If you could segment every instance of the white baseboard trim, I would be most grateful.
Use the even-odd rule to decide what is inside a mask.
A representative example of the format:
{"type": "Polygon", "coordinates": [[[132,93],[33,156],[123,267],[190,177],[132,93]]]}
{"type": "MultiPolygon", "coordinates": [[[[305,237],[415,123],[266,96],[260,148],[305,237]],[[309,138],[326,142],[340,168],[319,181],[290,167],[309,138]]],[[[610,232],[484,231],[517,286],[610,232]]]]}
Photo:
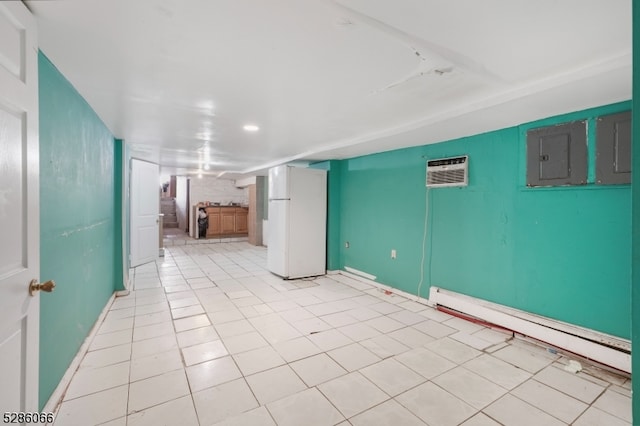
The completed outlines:
{"type": "Polygon", "coordinates": [[[373,286],[385,291],[389,291],[393,293],[404,297],[410,300],[423,304],[427,306],[433,307],[433,304],[429,300],[407,292],[403,291],[391,286],[383,284],[353,273],[351,272],[341,270],[337,272],[345,276],[349,277],[373,286]]]}
{"type": "Polygon", "coordinates": [[[345,266],[345,270],[338,271],[340,274],[373,286],[405,297],[410,300],[432,307],[443,306],[482,320],[488,323],[496,325],[585,358],[627,373],[631,373],[631,341],[571,324],[555,320],[505,306],[431,286],[428,300],[421,297],[375,281],[375,276],[355,270],[345,266]],[[365,278],[370,275],[373,279],[365,278]]]}
{"type": "Polygon", "coordinates": [[[429,299],[433,304],[449,308],[549,344],[627,373],[631,373],[631,342],[614,336],[511,308],[501,305],[431,286],[429,299]]]}
{"type": "Polygon", "coordinates": [[[88,348],[97,333],[99,327],[102,323],[116,296],[116,291],[111,296],[82,344],[56,388],[42,410],[42,412],[54,412],[58,410],[73,376],[79,367],[81,362],[88,350],[88,348]]]}
{"type": "Polygon", "coordinates": [[[344,265],[344,269],[352,274],[372,281],[376,279],[376,276],[370,274],[344,265]]]}

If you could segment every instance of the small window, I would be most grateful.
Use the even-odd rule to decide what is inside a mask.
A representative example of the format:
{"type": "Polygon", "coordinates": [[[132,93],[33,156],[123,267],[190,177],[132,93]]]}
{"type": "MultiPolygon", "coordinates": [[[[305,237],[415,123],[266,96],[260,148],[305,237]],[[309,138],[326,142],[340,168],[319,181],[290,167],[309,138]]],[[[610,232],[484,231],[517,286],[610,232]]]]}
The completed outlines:
{"type": "Polygon", "coordinates": [[[540,186],[582,185],[587,183],[587,162],[586,121],[577,121],[559,125],[533,129],[527,132],[527,186],[535,187],[540,186]]]}
{"type": "Polygon", "coordinates": [[[626,184],[631,182],[631,111],[627,111],[620,113],[598,117],[597,122],[597,136],[596,145],[597,149],[596,158],[596,180],[597,184],[626,184]]]}

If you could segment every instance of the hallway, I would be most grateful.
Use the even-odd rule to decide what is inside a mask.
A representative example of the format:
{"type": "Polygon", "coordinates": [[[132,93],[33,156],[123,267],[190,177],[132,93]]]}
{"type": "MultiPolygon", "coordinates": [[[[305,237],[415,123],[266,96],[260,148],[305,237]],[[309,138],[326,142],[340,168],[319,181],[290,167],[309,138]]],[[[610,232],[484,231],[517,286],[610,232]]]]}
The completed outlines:
{"type": "Polygon", "coordinates": [[[284,281],[266,271],[266,249],[241,242],[168,245],[164,259],[136,268],[132,293],[115,299],[70,384],[57,414],[56,425],[278,425],[500,425],[629,425],[631,419],[630,380],[582,363],[584,370],[576,374],[565,371],[569,359],[505,333],[470,323],[340,274],[309,280],[284,281]]]}

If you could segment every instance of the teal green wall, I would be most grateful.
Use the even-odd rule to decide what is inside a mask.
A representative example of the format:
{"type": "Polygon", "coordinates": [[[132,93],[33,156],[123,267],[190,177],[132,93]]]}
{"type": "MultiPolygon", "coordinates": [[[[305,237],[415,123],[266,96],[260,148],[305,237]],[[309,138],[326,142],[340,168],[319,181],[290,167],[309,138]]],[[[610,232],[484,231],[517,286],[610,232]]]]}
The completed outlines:
{"type": "Polygon", "coordinates": [[[40,173],[41,277],[55,280],[57,284],[55,291],[41,297],[40,325],[40,386],[39,403],[42,408],[59,382],[114,290],[122,286],[121,258],[117,258],[117,245],[122,243],[114,237],[122,232],[118,227],[115,199],[118,192],[114,173],[115,155],[117,151],[113,136],[85,101],[41,51],[39,57],[40,173]]]}
{"type": "Polygon", "coordinates": [[[123,217],[122,213],[123,205],[123,194],[125,178],[124,171],[124,142],[120,139],[114,139],[114,210],[113,214],[114,222],[114,269],[115,291],[124,290],[126,281],[128,276],[128,268],[123,268],[124,260],[124,238],[122,230],[123,228],[123,217]],[[122,277],[119,281],[117,277],[122,277]]]}
{"type": "Polygon", "coordinates": [[[416,295],[421,279],[421,264],[424,268],[420,296],[427,297],[431,285],[440,287],[626,338],[630,338],[629,307],[631,196],[630,185],[594,186],[594,132],[589,132],[591,184],[581,187],[545,188],[526,188],[526,182],[525,146],[527,129],[578,119],[588,119],[591,131],[598,115],[630,109],[630,101],[451,141],[340,161],[340,244],[330,249],[339,251],[340,268],[347,266],[375,275],[378,281],[416,295]],[[425,189],[426,159],[459,155],[469,154],[469,186],[462,188],[425,189]],[[426,239],[423,246],[426,209],[428,214],[426,239]],[[397,249],[397,260],[390,259],[391,249],[397,249]]]}
{"type": "Polygon", "coordinates": [[[124,246],[125,252],[125,260],[123,264],[127,271],[127,279],[129,274],[130,262],[130,176],[131,168],[130,170],[131,160],[131,150],[128,144],[124,143],[124,153],[123,172],[124,180],[123,189],[124,193],[125,213],[124,223],[123,225],[125,230],[124,234],[125,242],[124,246]]]}
{"type": "Polygon", "coordinates": [[[262,183],[263,187],[262,188],[264,196],[263,199],[263,218],[264,220],[268,220],[268,189],[268,176],[264,176],[266,177],[262,180],[262,183]]]}
{"type": "MultiPolygon", "coordinates": [[[[640,181],[637,177],[640,170],[640,149],[638,144],[640,140],[640,125],[635,124],[640,122],[640,80],[635,76],[640,76],[640,8],[634,1],[633,8],[633,111],[632,124],[633,128],[632,167],[632,209],[633,213],[632,234],[632,282],[631,291],[632,317],[632,371],[636,372],[640,371],[640,356],[636,356],[637,352],[637,344],[640,340],[640,181]]],[[[640,424],[640,380],[636,378],[632,382],[632,399],[633,424],[640,424]]]]}

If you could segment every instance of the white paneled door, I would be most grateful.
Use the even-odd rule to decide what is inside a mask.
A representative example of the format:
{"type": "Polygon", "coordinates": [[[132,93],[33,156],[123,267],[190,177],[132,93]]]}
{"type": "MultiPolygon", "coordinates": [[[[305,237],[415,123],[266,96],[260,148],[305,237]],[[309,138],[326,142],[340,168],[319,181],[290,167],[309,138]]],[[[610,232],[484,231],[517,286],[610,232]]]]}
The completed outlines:
{"type": "Polygon", "coordinates": [[[130,218],[131,222],[130,231],[130,242],[131,268],[154,260],[159,256],[159,196],[160,192],[159,181],[159,165],[139,160],[133,159],[131,163],[131,177],[130,218]]]}
{"type": "Polygon", "coordinates": [[[37,41],[36,21],[21,1],[2,1],[0,8],[0,239],[0,412],[38,412],[39,290],[30,295],[29,288],[30,281],[39,279],[39,171],[37,41]]]}

